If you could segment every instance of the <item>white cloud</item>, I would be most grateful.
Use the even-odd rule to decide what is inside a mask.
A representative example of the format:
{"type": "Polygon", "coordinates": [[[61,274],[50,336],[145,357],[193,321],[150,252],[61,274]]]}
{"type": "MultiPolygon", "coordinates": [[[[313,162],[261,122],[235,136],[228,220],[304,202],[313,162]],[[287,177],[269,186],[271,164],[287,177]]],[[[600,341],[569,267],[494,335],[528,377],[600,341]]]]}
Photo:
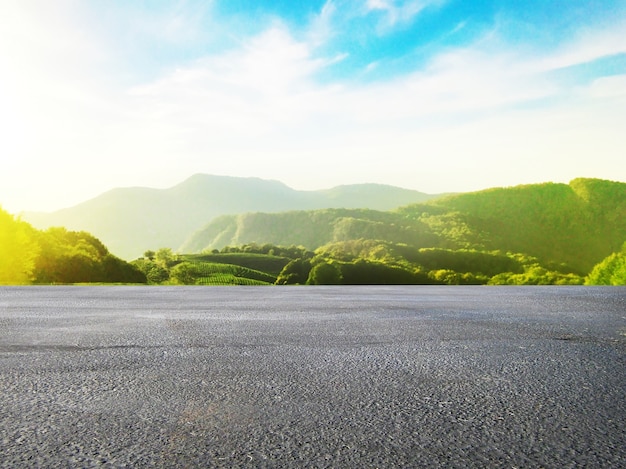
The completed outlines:
{"type": "Polygon", "coordinates": [[[311,94],[319,93],[312,81],[312,75],[327,63],[323,60],[313,58],[307,44],[293,40],[285,29],[278,27],[268,30],[244,44],[241,49],[214,56],[204,58],[185,68],[180,69],[160,80],[131,90],[131,95],[140,98],[138,103],[150,117],[169,120],[174,127],[182,126],[200,133],[229,131],[242,136],[251,136],[305,113],[308,105],[312,103],[311,94]]]}
{"type": "MultiPolygon", "coordinates": [[[[0,153],[16,156],[4,161],[0,177],[0,202],[9,208],[11,197],[21,196],[21,209],[53,202],[47,208],[58,208],[121,185],[169,186],[196,172],[264,177],[281,180],[297,188],[318,188],[354,182],[383,182],[430,192],[480,189],[496,184],[502,185],[590,176],[626,179],[623,163],[623,124],[626,120],[625,76],[597,78],[589,85],[564,85],[551,78],[550,71],[623,51],[625,42],[618,37],[619,25],[598,31],[588,31],[553,52],[534,53],[504,42],[494,33],[470,45],[444,50],[414,72],[394,78],[366,83],[318,80],[319,73],[329,71],[343,56],[323,56],[321,47],[333,37],[338,4],[328,1],[309,29],[297,39],[287,27],[277,21],[259,35],[242,40],[239,46],[217,53],[209,53],[126,88],[117,77],[122,69],[111,50],[81,28],[74,27],[66,14],[51,12],[52,22],[30,20],[22,22],[17,9],[12,35],[25,41],[20,49],[0,43],[1,66],[12,67],[8,73],[0,73],[0,119],[8,136],[2,139],[0,153]]],[[[387,19],[410,17],[410,9],[427,3],[380,1],[369,6],[381,9],[387,19]]],[[[186,28],[183,15],[170,28],[186,28]]],[[[371,67],[385,67],[384,60],[371,67]]]]}
{"type": "MultiPolygon", "coordinates": [[[[316,161],[323,173],[329,165],[338,168],[339,178],[359,173],[354,168],[366,169],[380,175],[384,171],[374,170],[370,166],[409,167],[419,172],[422,165],[442,164],[468,169],[464,159],[471,156],[477,166],[488,164],[496,155],[532,153],[545,162],[558,161],[561,168],[567,162],[547,151],[556,148],[572,152],[582,139],[593,137],[580,134],[581,128],[593,129],[594,135],[604,135],[607,155],[615,145],[615,135],[610,129],[603,133],[593,122],[607,110],[599,108],[584,114],[581,109],[592,109],[589,102],[568,102],[560,88],[538,71],[537,59],[508,52],[497,52],[481,43],[480,47],[452,50],[435,58],[424,70],[391,81],[357,85],[319,85],[313,75],[327,64],[314,56],[311,48],[294,40],[285,30],[273,29],[252,40],[242,49],[224,56],[208,58],[147,88],[156,102],[172,107],[158,118],[173,119],[166,129],[179,125],[187,131],[195,150],[220,147],[235,155],[233,163],[243,160],[246,153],[261,155],[268,160],[252,164],[260,173],[269,161],[285,163],[284,157],[316,161]],[[566,100],[554,107],[546,107],[542,100],[551,96],[566,100]],[[531,104],[529,110],[517,111],[517,106],[531,104]],[[568,121],[576,130],[567,131],[568,121]],[[436,162],[426,155],[436,155],[436,162]],[[382,154],[386,162],[379,163],[382,154]]],[[[273,163],[267,177],[275,177],[280,165],[273,163]]],[[[292,182],[294,177],[284,174],[285,179],[292,182]]],[[[312,183],[319,186],[320,174],[312,183]]],[[[502,163],[504,173],[509,163],[502,163]]]]}

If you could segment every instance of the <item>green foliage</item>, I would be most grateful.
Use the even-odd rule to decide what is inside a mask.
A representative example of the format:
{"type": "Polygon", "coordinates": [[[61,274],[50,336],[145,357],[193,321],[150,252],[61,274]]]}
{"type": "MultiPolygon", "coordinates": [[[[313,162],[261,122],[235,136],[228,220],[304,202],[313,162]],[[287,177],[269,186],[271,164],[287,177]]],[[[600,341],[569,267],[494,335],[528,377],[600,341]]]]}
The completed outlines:
{"type": "Polygon", "coordinates": [[[370,239],[354,239],[352,240],[330,243],[319,248],[315,252],[317,257],[331,258],[337,260],[347,262],[353,261],[359,259],[363,259],[380,262],[392,263],[403,257],[397,251],[400,246],[407,246],[403,244],[396,244],[386,241],[370,239]]]}
{"type": "Polygon", "coordinates": [[[462,275],[459,273],[452,270],[446,269],[440,269],[428,272],[428,277],[433,280],[433,283],[440,284],[457,285],[461,284],[462,275]]]}
{"type": "Polygon", "coordinates": [[[360,239],[325,245],[317,250],[311,263],[331,262],[338,266],[341,274],[341,284],[462,284],[466,285],[491,284],[579,284],[583,281],[579,275],[551,270],[539,264],[538,260],[530,256],[510,253],[506,254],[463,249],[455,250],[436,248],[417,248],[403,244],[395,244],[384,241],[360,239]]]}
{"type": "Polygon", "coordinates": [[[307,259],[296,258],[290,261],[281,271],[276,280],[276,285],[299,284],[305,284],[309,276],[311,269],[311,262],[307,259]]]}
{"type": "Polygon", "coordinates": [[[591,272],[585,280],[585,284],[590,285],[626,285],[626,244],[625,242],[620,252],[612,253],[594,267],[591,272]]]}
{"type": "Polygon", "coordinates": [[[338,264],[331,262],[330,263],[324,262],[317,262],[311,269],[307,280],[307,284],[314,285],[337,285],[342,283],[342,275],[338,264]]]}
{"type": "Polygon", "coordinates": [[[171,279],[177,283],[185,285],[190,285],[195,284],[196,279],[202,276],[202,273],[200,267],[197,263],[182,262],[171,269],[170,274],[171,279]]]}
{"type": "Polygon", "coordinates": [[[447,284],[454,285],[507,284],[512,285],[567,284],[582,284],[582,277],[571,273],[562,272],[541,264],[537,258],[517,253],[483,252],[471,249],[418,248],[401,243],[369,239],[358,239],[326,244],[313,253],[303,248],[250,244],[237,247],[225,247],[223,251],[196,255],[180,255],[176,265],[164,272],[159,270],[160,277],[153,277],[151,271],[159,264],[148,259],[139,259],[133,263],[144,272],[151,283],[168,282],[178,284],[216,285],[321,284],[447,284]],[[275,256],[274,253],[304,257],[291,258],[275,256]]]}
{"type": "Polygon", "coordinates": [[[169,280],[169,273],[168,269],[162,266],[150,258],[148,257],[132,261],[131,264],[133,265],[145,275],[148,283],[151,284],[160,284],[169,280]]]}
{"type": "Polygon", "coordinates": [[[380,262],[359,259],[352,262],[341,263],[337,264],[339,267],[341,283],[348,285],[369,284],[392,285],[421,284],[425,284],[434,283],[429,280],[428,276],[418,271],[405,268],[398,265],[390,265],[380,262]]]}
{"type": "Polygon", "coordinates": [[[171,248],[164,247],[157,250],[154,256],[155,262],[165,269],[169,268],[173,266],[177,263],[178,258],[173,252],[171,248]]]}
{"type": "MultiPolygon", "coordinates": [[[[312,257],[312,253],[302,246],[298,246],[292,245],[287,247],[268,243],[261,245],[253,242],[239,246],[225,246],[221,251],[222,254],[228,253],[251,254],[258,254],[266,256],[283,257],[293,259],[300,257],[301,258],[308,258],[312,257]]],[[[211,254],[219,254],[218,250],[212,250],[211,254]]]]}
{"type": "Polygon", "coordinates": [[[432,242],[418,243],[409,243],[417,245],[450,249],[470,248],[483,249],[488,242],[488,234],[476,226],[476,220],[458,211],[451,211],[445,208],[432,205],[411,205],[397,210],[398,214],[416,223],[421,223],[429,231],[432,242]]]}
{"type": "Polygon", "coordinates": [[[423,248],[406,255],[407,259],[411,262],[421,265],[427,270],[444,269],[462,273],[469,272],[489,277],[504,272],[520,273],[524,270],[522,264],[516,259],[506,255],[498,253],[481,252],[474,250],[455,250],[436,248],[423,248]]]}
{"type": "MultiPolygon", "coordinates": [[[[301,247],[292,246],[286,247],[268,244],[260,245],[253,243],[245,245],[232,247],[227,246],[220,252],[215,250],[201,254],[187,254],[177,255],[172,253],[171,249],[163,248],[154,253],[152,261],[148,256],[135,260],[132,264],[144,273],[150,284],[243,285],[266,285],[276,283],[279,275],[293,259],[285,256],[294,256],[308,264],[313,253],[301,247]]],[[[305,283],[309,271],[301,282],[305,283]]]]}
{"type": "Polygon", "coordinates": [[[422,248],[463,249],[491,252],[495,251],[523,253],[538,258],[543,266],[560,265],[560,271],[585,275],[596,264],[613,252],[617,252],[626,236],[626,184],[595,179],[574,179],[569,185],[551,183],[492,189],[431,200],[425,203],[423,195],[374,186],[348,186],[313,194],[294,191],[276,182],[198,175],[173,188],[164,190],[138,189],[116,189],[74,208],[47,215],[25,214],[40,227],[59,226],[92,232],[115,252],[130,258],[138,256],[143,245],[179,246],[187,239],[180,252],[193,253],[253,243],[270,243],[283,246],[298,245],[314,250],[328,243],[362,238],[384,240],[422,248]],[[321,207],[367,207],[386,210],[415,201],[422,202],[389,212],[354,209],[330,209],[321,207]],[[322,209],[302,212],[301,208],[322,209]],[[250,213],[261,210],[267,213],[250,213]]]}
{"type": "Polygon", "coordinates": [[[138,269],[137,269],[131,264],[109,253],[107,253],[101,260],[98,269],[100,271],[101,279],[97,282],[108,283],[117,283],[142,284],[147,282],[146,276],[138,269]]]}
{"type": "Polygon", "coordinates": [[[40,251],[40,247],[36,240],[36,234],[34,229],[30,225],[15,218],[0,207],[0,284],[26,284],[32,281],[35,262],[40,251]]]}
{"type": "Polygon", "coordinates": [[[36,259],[33,271],[34,277],[33,282],[38,284],[61,283],[146,283],[146,277],[140,270],[109,253],[107,248],[94,236],[86,232],[76,232],[57,227],[38,233],[37,240],[42,252],[36,259]]]}
{"type": "Polygon", "coordinates": [[[549,271],[540,267],[530,268],[522,274],[514,274],[509,272],[496,275],[489,280],[488,284],[493,285],[579,285],[583,283],[583,278],[574,274],[564,274],[559,272],[549,271]]]}
{"type": "Polygon", "coordinates": [[[64,228],[51,228],[45,231],[36,230],[26,223],[16,219],[0,208],[0,284],[21,284],[34,283],[38,284],[57,283],[146,283],[146,277],[136,268],[112,255],[100,241],[89,233],[69,231],[64,228]]]}

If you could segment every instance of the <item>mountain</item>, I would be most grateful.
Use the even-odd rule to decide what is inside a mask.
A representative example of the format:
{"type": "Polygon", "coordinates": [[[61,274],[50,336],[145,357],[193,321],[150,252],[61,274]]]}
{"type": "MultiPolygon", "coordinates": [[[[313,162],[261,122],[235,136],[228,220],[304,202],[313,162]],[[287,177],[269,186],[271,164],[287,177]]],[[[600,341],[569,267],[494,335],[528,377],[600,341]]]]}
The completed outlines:
{"type": "Polygon", "coordinates": [[[272,213],[293,210],[306,210],[326,208],[364,208],[388,210],[412,203],[425,201],[437,196],[391,186],[372,184],[347,185],[319,191],[300,191],[292,189],[280,182],[255,178],[242,178],[197,174],[169,189],[159,189],[136,187],[114,189],[75,206],[50,213],[29,212],[22,214],[22,218],[37,227],[63,226],[71,230],[85,230],[98,237],[115,254],[126,259],[138,258],[146,249],[162,247],[178,248],[192,233],[220,215],[254,212],[267,212],[272,213]]]}
{"type": "Polygon", "coordinates": [[[437,198],[424,203],[413,204],[391,211],[333,209],[277,213],[253,213],[223,216],[213,220],[192,235],[181,248],[186,253],[252,243],[262,244],[299,245],[312,250],[329,243],[336,243],[359,239],[373,239],[405,244],[419,248],[466,249],[488,252],[495,251],[521,253],[538,258],[543,264],[556,270],[584,275],[597,263],[613,252],[618,251],[626,239],[626,183],[580,178],[565,184],[547,183],[492,189],[437,198]]]}

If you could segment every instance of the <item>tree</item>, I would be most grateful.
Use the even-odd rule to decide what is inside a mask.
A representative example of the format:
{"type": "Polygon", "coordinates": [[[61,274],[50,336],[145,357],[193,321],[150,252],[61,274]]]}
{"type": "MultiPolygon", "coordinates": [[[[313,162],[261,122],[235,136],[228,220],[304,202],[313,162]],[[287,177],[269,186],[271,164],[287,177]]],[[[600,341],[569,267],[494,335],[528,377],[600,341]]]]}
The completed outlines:
{"type": "Polygon", "coordinates": [[[610,255],[594,267],[586,279],[584,284],[591,285],[626,285],[626,243],[624,243],[621,251],[610,255]]]}
{"type": "Polygon", "coordinates": [[[201,275],[199,271],[197,266],[190,262],[183,262],[178,264],[171,270],[170,275],[172,279],[181,284],[188,285],[192,285],[196,283],[196,278],[201,275]]]}
{"type": "Polygon", "coordinates": [[[321,262],[312,267],[309,276],[307,280],[307,284],[314,285],[334,285],[341,284],[342,277],[341,272],[337,264],[331,263],[321,262]]]}
{"type": "Polygon", "coordinates": [[[149,284],[161,284],[169,279],[169,271],[158,264],[152,260],[143,258],[135,260],[131,263],[144,274],[149,284]]]}
{"type": "Polygon", "coordinates": [[[30,283],[33,277],[33,271],[35,259],[39,253],[40,248],[35,238],[36,231],[28,224],[15,218],[0,207],[0,284],[23,284],[30,283]]]}
{"type": "Polygon", "coordinates": [[[438,269],[440,270],[430,271],[429,275],[435,282],[440,283],[451,285],[459,285],[462,280],[462,275],[452,270],[448,269],[438,269]]]}
{"type": "Polygon", "coordinates": [[[277,285],[298,284],[305,284],[307,281],[311,267],[310,261],[299,258],[290,261],[282,270],[278,276],[276,282],[277,285]]]}
{"type": "Polygon", "coordinates": [[[41,254],[36,258],[33,272],[35,283],[83,283],[96,282],[119,283],[146,283],[146,276],[135,267],[109,253],[107,248],[95,237],[89,233],[83,231],[77,232],[60,227],[37,232],[38,243],[41,247],[41,254]]]}
{"type": "Polygon", "coordinates": [[[156,251],[154,258],[156,262],[163,267],[167,269],[173,266],[176,262],[176,257],[171,248],[161,248],[156,251]]]}

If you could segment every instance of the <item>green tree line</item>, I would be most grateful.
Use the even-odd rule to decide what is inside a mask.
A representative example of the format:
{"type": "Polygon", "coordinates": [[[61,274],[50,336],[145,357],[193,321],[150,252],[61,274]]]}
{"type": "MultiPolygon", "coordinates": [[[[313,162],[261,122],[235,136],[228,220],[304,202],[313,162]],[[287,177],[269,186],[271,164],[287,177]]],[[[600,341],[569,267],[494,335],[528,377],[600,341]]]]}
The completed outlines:
{"type": "Polygon", "coordinates": [[[84,231],[78,232],[59,227],[41,231],[36,229],[0,208],[0,284],[56,284],[79,283],[146,283],[146,277],[139,269],[115,256],[95,237],[84,231]]]}
{"type": "Polygon", "coordinates": [[[285,247],[268,244],[259,245],[254,243],[238,246],[226,246],[220,251],[216,250],[196,255],[182,254],[174,255],[170,249],[162,249],[156,252],[166,252],[166,256],[153,255],[152,251],[132,263],[145,273],[150,283],[161,284],[189,284],[204,285],[245,284],[308,285],[333,284],[339,285],[384,284],[393,285],[397,284],[534,285],[566,284],[575,285],[585,283],[585,278],[570,272],[542,264],[537,258],[523,254],[497,251],[488,252],[468,249],[419,248],[402,243],[394,243],[380,240],[361,239],[330,243],[313,251],[300,246],[285,247]],[[161,274],[153,278],[150,273],[156,271],[161,274]]]}

